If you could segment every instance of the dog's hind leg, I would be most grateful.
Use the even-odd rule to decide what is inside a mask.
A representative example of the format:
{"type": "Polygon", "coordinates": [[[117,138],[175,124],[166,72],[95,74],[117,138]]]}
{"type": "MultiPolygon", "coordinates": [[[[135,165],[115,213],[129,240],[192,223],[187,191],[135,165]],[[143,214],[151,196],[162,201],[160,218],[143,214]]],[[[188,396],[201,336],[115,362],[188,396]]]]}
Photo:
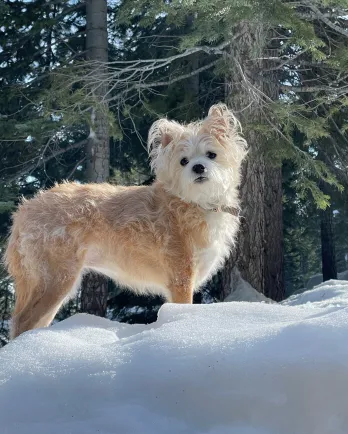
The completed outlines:
{"type": "Polygon", "coordinates": [[[16,291],[16,301],[11,324],[11,337],[12,339],[24,332],[36,328],[47,327],[51,322],[67,297],[79,285],[82,268],[82,263],[79,267],[75,267],[70,271],[68,276],[64,273],[58,270],[53,271],[48,277],[44,278],[41,276],[33,282],[30,278],[26,279],[15,279],[16,291]]]}

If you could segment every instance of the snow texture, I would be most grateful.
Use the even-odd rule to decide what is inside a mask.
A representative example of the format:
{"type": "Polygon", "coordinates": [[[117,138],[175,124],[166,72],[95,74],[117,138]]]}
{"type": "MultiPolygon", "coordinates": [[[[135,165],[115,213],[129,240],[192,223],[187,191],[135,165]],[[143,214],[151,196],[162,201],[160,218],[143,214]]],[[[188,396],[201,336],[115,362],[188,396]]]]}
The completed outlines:
{"type": "Polygon", "coordinates": [[[281,303],[284,305],[291,306],[302,305],[306,304],[310,307],[341,308],[348,308],[348,281],[344,280],[331,280],[323,283],[310,290],[292,296],[281,303]]]}
{"type": "Polygon", "coordinates": [[[165,305],[160,309],[157,322],[149,325],[129,325],[80,314],[48,328],[25,333],[0,351],[0,434],[202,434],[348,434],[348,281],[330,281],[306,293],[291,298],[282,304],[231,302],[206,305],[165,305]]]}
{"type": "Polygon", "coordinates": [[[229,294],[224,300],[225,302],[236,301],[259,302],[273,303],[273,301],[262,294],[255,289],[247,282],[242,278],[238,270],[234,270],[234,281],[233,283],[234,291],[229,294]]]}
{"type": "MultiPolygon", "coordinates": [[[[323,275],[321,274],[317,274],[310,277],[306,285],[307,290],[308,289],[311,289],[323,282],[323,275]]],[[[337,273],[337,276],[338,280],[348,280],[348,270],[346,270],[340,273],[337,273]]]]}

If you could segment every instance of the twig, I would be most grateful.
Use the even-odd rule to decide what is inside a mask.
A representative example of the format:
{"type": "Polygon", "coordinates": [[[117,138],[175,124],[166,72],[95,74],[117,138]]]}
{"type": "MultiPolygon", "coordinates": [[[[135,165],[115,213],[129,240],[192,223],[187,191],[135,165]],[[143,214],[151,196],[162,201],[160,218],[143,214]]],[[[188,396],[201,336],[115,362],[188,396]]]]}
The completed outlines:
{"type": "Polygon", "coordinates": [[[44,158],[42,156],[38,157],[39,161],[34,163],[29,166],[27,166],[19,172],[18,172],[13,176],[8,179],[6,179],[6,183],[12,183],[18,179],[19,178],[27,174],[29,175],[32,171],[41,166],[46,164],[46,163],[54,158],[67,152],[74,149],[78,149],[85,145],[87,142],[87,140],[84,140],[77,143],[71,145],[65,148],[61,148],[50,155],[44,158]]]}

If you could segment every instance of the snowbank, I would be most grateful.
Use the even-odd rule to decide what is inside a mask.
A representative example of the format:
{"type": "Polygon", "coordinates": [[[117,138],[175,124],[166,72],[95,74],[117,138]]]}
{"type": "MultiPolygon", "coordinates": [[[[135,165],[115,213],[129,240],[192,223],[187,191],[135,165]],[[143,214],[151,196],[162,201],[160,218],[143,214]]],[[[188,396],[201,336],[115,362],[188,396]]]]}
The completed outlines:
{"type": "Polygon", "coordinates": [[[229,294],[224,300],[226,302],[236,301],[259,302],[274,303],[274,301],[268,298],[254,288],[247,282],[242,278],[239,271],[235,269],[234,274],[234,281],[233,283],[234,291],[229,294]]]}
{"type": "MultiPolygon", "coordinates": [[[[317,274],[310,277],[306,285],[307,290],[308,289],[312,289],[316,286],[323,282],[323,275],[321,274],[317,274]]],[[[348,280],[348,270],[345,270],[345,271],[338,273],[337,272],[337,276],[338,280],[348,280]]]]}
{"type": "Polygon", "coordinates": [[[306,304],[310,307],[327,307],[348,308],[348,281],[344,280],[331,280],[320,284],[311,290],[306,291],[302,293],[294,295],[282,302],[283,305],[293,306],[306,304]]]}
{"type": "Polygon", "coordinates": [[[121,324],[87,315],[77,315],[48,329],[26,333],[0,351],[0,434],[199,434],[346,434],[348,429],[348,287],[338,281],[335,287],[331,282],[310,292],[306,297],[289,300],[287,305],[242,302],[186,306],[168,304],[160,308],[158,322],[146,326],[121,324]],[[325,287],[328,296],[320,299],[325,287]]]}

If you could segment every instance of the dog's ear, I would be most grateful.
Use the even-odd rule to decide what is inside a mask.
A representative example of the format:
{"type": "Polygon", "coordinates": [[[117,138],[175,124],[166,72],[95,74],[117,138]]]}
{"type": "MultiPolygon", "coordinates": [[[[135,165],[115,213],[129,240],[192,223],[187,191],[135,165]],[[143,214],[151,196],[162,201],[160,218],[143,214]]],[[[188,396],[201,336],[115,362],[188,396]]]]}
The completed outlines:
{"type": "Polygon", "coordinates": [[[203,121],[202,125],[202,129],[204,132],[215,136],[218,141],[221,142],[228,138],[237,133],[240,128],[240,124],[233,114],[231,110],[224,104],[218,104],[211,106],[207,117],[203,121]]]}
{"type": "Polygon", "coordinates": [[[174,138],[175,134],[174,126],[172,121],[168,121],[167,119],[161,119],[155,122],[154,122],[149,131],[148,138],[148,150],[151,151],[155,149],[164,148],[170,144],[174,138]]]}
{"type": "Polygon", "coordinates": [[[162,133],[161,141],[162,147],[165,147],[172,142],[173,138],[171,134],[167,131],[166,131],[162,133]]]}
{"type": "Polygon", "coordinates": [[[155,173],[161,163],[164,151],[168,148],[171,143],[178,139],[182,133],[183,127],[179,124],[174,121],[170,121],[166,119],[161,119],[155,122],[154,122],[149,131],[148,138],[148,150],[151,161],[151,166],[155,173]]]}

